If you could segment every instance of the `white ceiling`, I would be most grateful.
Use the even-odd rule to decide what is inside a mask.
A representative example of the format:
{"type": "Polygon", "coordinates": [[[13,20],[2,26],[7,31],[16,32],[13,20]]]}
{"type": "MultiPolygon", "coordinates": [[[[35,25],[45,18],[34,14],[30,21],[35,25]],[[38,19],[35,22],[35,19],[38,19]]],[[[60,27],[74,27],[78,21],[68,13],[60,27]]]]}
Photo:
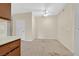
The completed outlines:
{"type": "Polygon", "coordinates": [[[48,12],[48,15],[56,15],[63,10],[63,9],[66,4],[62,3],[12,3],[12,15],[19,13],[20,13],[33,12],[31,13],[35,16],[40,16],[44,14],[44,13],[45,7],[48,12]]]}

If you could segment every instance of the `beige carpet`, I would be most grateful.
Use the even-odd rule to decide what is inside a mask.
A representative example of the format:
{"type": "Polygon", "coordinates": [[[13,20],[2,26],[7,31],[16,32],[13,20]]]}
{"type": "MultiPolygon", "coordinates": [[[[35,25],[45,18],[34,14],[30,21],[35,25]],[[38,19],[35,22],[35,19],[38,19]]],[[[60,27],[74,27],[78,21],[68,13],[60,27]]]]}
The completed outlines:
{"type": "Polygon", "coordinates": [[[21,48],[21,52],[22,56],[68,56],[73,55],[71,52],[60,43],[56,40],[54,39],[36,39],[38,40],[28,41],[22,41],[21,44],[22,45],[21,48]]]}

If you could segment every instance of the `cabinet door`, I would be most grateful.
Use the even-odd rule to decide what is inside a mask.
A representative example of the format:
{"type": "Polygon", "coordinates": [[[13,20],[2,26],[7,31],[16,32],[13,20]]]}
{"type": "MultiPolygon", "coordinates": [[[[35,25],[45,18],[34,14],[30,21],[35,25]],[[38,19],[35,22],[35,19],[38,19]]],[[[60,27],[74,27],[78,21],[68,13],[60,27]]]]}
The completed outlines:
{"type": "Polygon", "coordinates": [[[0,3],[0,18],[4,18],[10,20],[11,18],[11,3],[0,3]]]}

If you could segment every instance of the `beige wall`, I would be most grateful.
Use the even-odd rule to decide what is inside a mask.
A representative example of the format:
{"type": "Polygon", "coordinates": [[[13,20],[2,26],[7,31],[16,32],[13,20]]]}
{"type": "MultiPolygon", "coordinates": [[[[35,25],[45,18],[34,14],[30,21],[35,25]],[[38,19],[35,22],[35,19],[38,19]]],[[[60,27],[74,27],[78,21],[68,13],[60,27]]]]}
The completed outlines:
{"type": "Polygon", "coordinates": [[[32,38],[35,39],[36,39],[36,24],[37,26],[35,19],[34,15],[33,17],[32,15],[32,38]]]}
{"type": "Polygon", "coordinates": [[[35,23],[36,27],[36,32],[35,30],[36,34],[36,38],[41,39],[56,39],[57,33],[56,34],[57,30],[57,20],[56,16],[49,16],[45,17],[41,16],[38,17],[39,16],[35,17],[35,21],[36,25],[35,23]]]}
{"type": "Polygon", "coordinates": [[[66,47],[71,51],[73,52],[74,50],[74,17],[75,17],[74,13],[74,9],[73,4],[69,4],[67,5],[66,5],[63,11],[58,15],[57,22],[57,39],[66,47]]]}
{"type": "MultiPolygon", "coordinates": [[[[25,22],[25,26],[24,24],[25,28],[24,26],[25,30],[24,33],[25,31],[25,40],[30,40],[28,41],[32,40],[32,13],[30,12],[28,13],[23,13],[17,14],[12,17],[13,21],[13,35],[16,35],[16,20],[19,20],[17,21],[21,20],[25,22]]],[[[20,25],[22,24],[18,25],[18,26],[22,26],[20,25]]]]}

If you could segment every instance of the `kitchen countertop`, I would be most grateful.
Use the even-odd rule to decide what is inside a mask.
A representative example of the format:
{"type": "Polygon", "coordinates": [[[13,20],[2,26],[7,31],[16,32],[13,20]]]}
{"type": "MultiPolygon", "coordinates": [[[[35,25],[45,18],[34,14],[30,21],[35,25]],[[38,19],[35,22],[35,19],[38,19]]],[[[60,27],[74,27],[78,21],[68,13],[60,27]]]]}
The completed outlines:
{"type": "Polygon", "coordinates": [[[5,37],[0,37],[0,45],[2,45],[15,40],[20,39],[19,37],[15,36],[3,36],[5,37]]]}

